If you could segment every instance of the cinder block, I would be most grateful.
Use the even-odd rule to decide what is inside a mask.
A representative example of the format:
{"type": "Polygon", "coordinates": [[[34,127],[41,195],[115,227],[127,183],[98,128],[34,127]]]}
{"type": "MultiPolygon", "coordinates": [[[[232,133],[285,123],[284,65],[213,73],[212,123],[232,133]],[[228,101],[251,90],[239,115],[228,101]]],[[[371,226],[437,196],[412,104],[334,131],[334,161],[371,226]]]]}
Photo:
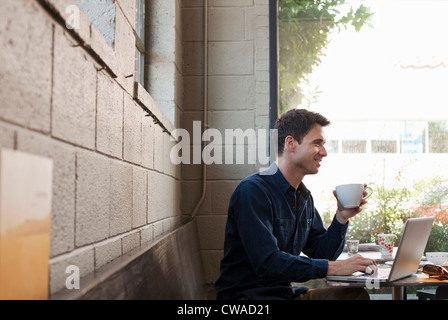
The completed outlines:
{"type": "Polygon", "coordinates": [[[140,232],[137,230],[133,232],[126,235],[122,238],[122,246],[123,254],[124,254],[140,246],[140,232]]]}
{"type": "Polygon", "coordinates": [[[110,180],[110,235],[112,236],[131,230],[132,224],[132,218],[133,214],[132,210],[133,194],[133,168],[128,164],[116,161],[111,161],[110,180]]]}
{"type": "Polygon", "coordinates": [[[211,42],[209,45],[209,61],[210,65],[209,70],[209,75],[252,75],[254,71],[254,46],[252,41],[242,41],[240,42],[211,42]]]}
{"type": "Polygon", "coordinates": [[[233,6],[248,7],[253,6],[254,2],[253,1],[255,0],[210,0],[210,1],[209,5],[218,7],[221,6],[233,6]]]}
{"type": "MultiPolygon", "coordinates": [[[[202,181],[183,181],[181,185],[181,192],[180,196],[181,202],[181,208],[182,214],[190,216],[195,208],[201,197],[202,193],[202,181]]],[[[211,182],[207,182],[206,186],[206,190],[205,197],[196,214],[199,215],[209,215],[211,211],[211,182]]]]}
{"type": "Polygon", "coordinates": [[[123,114],[123,94],[121,88],[112,80],[102,72],[98,72],[97,113],[97,150],[118,158],[122,158],[123,114]]]}
{"type": "Polygon", "coordinates": [[[154,171],[148,171],[148,202],[147,223],[152,223],[161,220],[167,216],[167,211],[166,207],[168,202],[167,201],[167,193],[168,193],[166,176],[162,174],[158,173],[154,171]]]}
{"type": "MultiPolygon", "coordinates": [[[[62,289],[66,289],[66,279],[74,273],[67,267],[73,266],[78,267],[80,279],[94,271],[94,250],[93,246],[88,246],[70,253],[56,258],[50,259],[50,295],[53,295],[62,289]]],[[[80,289],[82,289],[84,284],[83,284],[82,279],[80,282],[80,289]]]]}
{"type": "Polygon", "coordinates": [[[142,164],[142,119],[144,116],[143,110],[127,95],[125,93],[124,98],[124,143],[123,158],[128,161],[138,164],[142,164]]]}
{"type": "Polygon", "coordinates": [[[180,182],[169,176],[166,176],[167,191],[167,195],[166,216],[169,217],[174,217],[180,215],[180,193],[181,191],[180,182]]]}
{"type": "MultiPolygon", "coordinates": [[[[183,103],[183,107],[184,111],[189,111],[204,110],[204,80],[203,76],[190,76],[188,77],[184,77],[184,90],[185,94],[183,103]]],[[[212,93],[211,89],[209,93],[212,93]]]]}
{"type": "Polygon", "coordinates": [[[268,108],[270,99],[269,93],[256,93],[255,97],[256,101],[257,110],[259,111],[263,111],[258,109],[258,106],[262,106],[263,105],[267,108],[268,108]]]}
{"type": "Polygon", "coordinates": [[[248,40],[253,40],[255,39],[256,21],[257,18],[254,7],[250,7],[245,9],[246,12],[245,17],[245,39],[248,40]]]}
{"type": "Polygon", "coordinates": [[[132,223],[132,228],[140,227],[146,224],[147,204],[147,189],[148,185],[147,180],[147,171],[134,167],[133,170],[133,183],[132,194],[133,198],[132,223]]]}
{"type": "Polygon", "coordinates": [[[259,16],[267,16],[269,13],[269,4],[267,3],[265,4],[258,4],[255,6],[256,14],[259,16]]]}
{"type": "Polygon", "coordinates": [[[240,130],[253,129],[255,126],[254,122],[255,120],[255,115],[253,111],[216,111],[210,113],[210,123],[211,127],[219,130],[222,134],[224,139],[225,129],[242,129],[240,130]]]}
{"type": "Polygon", "coordinates": [[[182,179],[187,180],[198,180],[202,178],[202,165],[200,164],[182,164],[182,179]]]}
{"type": "Polygon", "coordinates": [[[174,0],[154,0],[149,2],[149,6],[147,9],[150,15],[149,22],[151,26],[157,25],[174,26],[175,22],[175,16],[176,4],[174,0]]]}
{"type": "Polygon", "coordinates": [[[116,15],[115,40],[115,52],[117,76],[117,80],[128,93],[132,95],[134,86],[135,60],[135,37],[133,33],[133,30],[128,23],[121,10],[117,10],[116,15]]]}
{"type": "Polygon", "coordinates": [[[196,7],[192,8],[183,8],[181,12],[183,17],[183,41],[203,41],[204,37],[204,9],[196,7]]]}
{"type": "Polygon", "coordinates": [[[268,13],[265,15],[260,15],[256,16],[255,21],[255,27],[269,27],[269,18],[268,13]]]}
{"type": "Polygon", "coordinates": [[[118,3],[120,8],[122,9],[124,14],[127,18],[131,26],[135,27],[137,23],[137,19],[136,14],[137,10],[136,1],[118,0],[117,1],[118,3]]]}
{"type": "MultiPolygon", "coordinates": [[[[161,118],[165,120],[160,121],[165,125],[167,123],[169,124],[174,123],[176,115],[175,114],[176,110],[176,106],[174,101],[174,97],[170,100],[157,100],[157,104],[160,109],[161,110],[163,115],[161,118]]],[[[166,130],[170,130],[171,125],[166,130]]]]}
{"type": "MultiPolygon", "coordinates": [[[[249,164],[245,163],[243,164],[239,164],[233,163],[235,164],[212,164],[207,167],[207,180],[241,180],[247,177],[256,172],[255,164],[249,164]]],[[[245,158],[247,163],[247,156],[246,158],[245,158]]]]}
{"type": "Polygon", "coordinates": [[[0,5],[0,79],[2,79],[0,89],[0,118],[26,127],[45,132],[50,132],[52,49],[52,21],[36,1],[1,0],[0,5]]]}
{"type": "Polygon", "coordinates": [[[98,269],[103,266],[122,255],[122,246],[121,237],[117,237],[110,239],[94,245],[95,255],[95,269],[98,269]]]}
{"type": "Polygon", "coordinates": [[[209,78],[209,109],[213,111],[216,110],[234,110],[253,109],[254,107],[255,84],[254,77],[250,76],[213,76],[209,78]]]}
{"type": "Polygon", "coordinates": [[[256,28],[256,33],[255,31],[256,37],[257,38],[265,39],[269,38],[269,28],[268,26],[264,26],[262,27],[260,26],[256,28]]]}
{"type": "Polygon", "coordinates": [[[77,181],[76,208],[76,245],[81,246],[99,241],[109,237],[109,207],[110,203],[111,165],[111,160],[101,156],[91,153],[81,151],[77,153],[77,181]]]}
{"type": "Polygon", "coordinates": [[[163,162],[164,166],[163,168],[163,172],[173,177],[180,177],[180,173],[179,166],[174,164],[171,160],[171,155],[170,155],[172,148],[176,145],[176,141],[171,141],[170,135],[164,131],[163,136],[163,148],[164,146],[163,153],[163,162]]]}
{"type": "Polygon", "coordinates": [[[257,49],[260,48],[264,48],[268,49],[270,47],[269,40],[270,39],[265,39],[257,38],[256,41],[256,45],[257,49]]]}
{"type": "Polygon", "coordinates": [[[204,0],[179,0],[180,2],[180,6],[183,7],[203,7],[204,5],[204,0]]]}
{"type": "MultiPolygon", "coordinates": [[[[154,100],[153,98],[148,92],[140,83],[136,82],[135,84],[134,93],[134,99],[140,104],[141,104],[146,108],[153,114],[155,118],[162,122],[166,119],[163,118],[163,113],[162,111],[154,100]]],[[[169,124],[170,123],[162,123],[168,128],[169,124]]]]}
{"type": "Polygon", "coordinates": [[[153,224],[154,238],[156,238],[160,236],[164,233],[164,225],[163,221],[158,221],[153,224]]]}
{"type": "Polygon", "coordinates": [[[209,8],[209,41],[228,41],[245,40],[245,9],[240,7],[234,7],[230,8],[209,8]]]}
{"type": "Polygon", "coordinates": [[[257,80],[256,88],[256,92],[259,93],[269,93],[269,91],[270,87],[268,82],[258,81],[257,80]]]}
{"type": "Polygon", "coordinates": [[[53,159],[53,190],[52,205],[51,228],[51,246],[50,255],[53,257],[63,253],[74,249],[75,241],[75,175],[76,171],[75,160],[75,150],[69,146],[40,135],[31,132],[19,131],[17,138],[17,148],[22,151],[43,156],[53,159]]]}
{"type": "Polygon", "coordinates": [[[175,95],[175,64],[173,59],[172,62],[155,62],[150,64],[149,68],[149,86],[148,91],[151,95],[155,101],[156,101],[160,104],[161,101],[174,101],[175,95]]]}
{"type": "MultiPolygon", "coordinates": [[[[187,111],[183,113],[181,121],[181,128],[185,129],[189,134],[190,138],[190,144],[200,145],[202,144],[201,139],[201,137],[203,125],[203,112],[199,111],[187,111]],[[196,127],[200,129],[196,129],[196,131],[202,130],[201,131],[198,136],[194,131],[196,127]],[[196,134],[196,138],[194,138],[195,136],[196,134]]],[[[208,113],[209,117],[210,117],[211,112],[208,113]]]]}
{"type": "Polygon", "coordinates": [[[142,245],[151,241],[154,239],[154,229],[153,225],[146,225],[140,229],[141,243],[142,245]]]}
{"type": "Polygon", "coordinates": [[[164,148],[164,141],[165,143],[164,136],[165,134],[162,129],[159,125],[156,125],[154,131],[155,142],[154,143],[154,169],[159,170],[157,171],[163,172],[165,166],[164,161],[165,161],[164,148]]]}
{"type": "MultiPolygon", "coordinates": [[[[255,62],[255,70],[258,71],[264,71],[269,70],[269,60],[267,59],[256,59],[255,62]]],[[[264,48],[257,48],[257,50],[267,50],[264,48]]]]}
{"type": "Polygon", "coordinates": [[[54,136],[66,141],[91,149],[95,147],[95,125],[96,103],[96,86],[97,72],[94,64],[82,49],[76,46],[77,44],[72,41],[66,33],[56,27],[55,38],[53,102],[53,115],[52,132],[54,136]]]}
{"type": "Polygon", "coordinates": [[[256,60],[268,60],[269,62],[270,53],[269,49],[265,48],[262,48],[258,49],[257,47],[256,54],[256,60]]]}
{"type": "Polygon", "coordinates": [[[232,194],[240,181],[236,180],[237,181],[216,181],[210,182],[211,192],[211,214],[218,215],[226,215],[228,211],[229,203],[232,194]]]}
{"type": "Polygon", "coordinates": [[[183,25],[183,20],[184,22],[183,16],[181,10],[181,0],[175,0],[175,22],[176,28],[180,34],[182,33],[183,25]]]}
{"type": "Polygon", "coordinates": [[[151,169],[154,167],[154,155],[155,133],[155,129],[156,123],[155,125],[153,117],[148,117],[144,116],[142,120],[142,166],[151,169]]]}
{"type": "Polygon", "coordinates": [[[149,56],[150,64],[159,63],[167,63],[175,61],[176,37],[176,31],[175,26],[155,25],[152,29],[150,41],[149,45],[151,49],[151,52],[149,56]]]}
{"type": "Polygon", "coordinates": [[[0,122],[0,148],[3,148],[14,149],[15,141],[14,143],[16,134],[15,130],[6,126],[3,126],[0,122]]]}
{"type": "Polygon", "coordinates": [[[176,51],[177,57],[176,55],[175,68],[174,83],[175,89],[174,102],[177,107],[181,106],[182,109],[176,113],[174,118],[170,119],[174,127],[178,127],[178,121],[183,110],[184,101],[185,97],[184,82],[184,78],[181,73],[182,67],[182,47],[179,41],[177,41],[179,47],[176,51]]]}
{"type": "Polygon", "coordinates": [[[202,76],[204,73],[204,46],[203,42],[185,42],[183,46],[183,76],[202,76]]]}
{"type": "Polygon", "coordinates": [[[197,216],[197,222],[199,239],[200,249],[203,250],[219,250],[223,249],[224,245],[224,235],[225,225],[227,220],[227,216],[215,215],[217,216],[197,216]]]}

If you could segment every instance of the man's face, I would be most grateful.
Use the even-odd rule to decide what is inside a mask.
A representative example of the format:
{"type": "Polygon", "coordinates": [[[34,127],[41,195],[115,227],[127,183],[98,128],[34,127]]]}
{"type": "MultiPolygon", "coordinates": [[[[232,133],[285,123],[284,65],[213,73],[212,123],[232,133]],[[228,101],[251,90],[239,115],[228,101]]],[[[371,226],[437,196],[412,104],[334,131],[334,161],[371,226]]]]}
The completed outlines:
{"type": "Polygon", "coordinates": [[[303,139],[302,143],[300,145],[296,140],[295,143],[297,144],[296,148],[294,152],[293,162],[299,169],[303,175],[312,174],[318,173],[321,162],[323,158],[327,156],[327,153],[324,145],[326,142],[323,132],[322,126],[316,123],[303,139]]]}

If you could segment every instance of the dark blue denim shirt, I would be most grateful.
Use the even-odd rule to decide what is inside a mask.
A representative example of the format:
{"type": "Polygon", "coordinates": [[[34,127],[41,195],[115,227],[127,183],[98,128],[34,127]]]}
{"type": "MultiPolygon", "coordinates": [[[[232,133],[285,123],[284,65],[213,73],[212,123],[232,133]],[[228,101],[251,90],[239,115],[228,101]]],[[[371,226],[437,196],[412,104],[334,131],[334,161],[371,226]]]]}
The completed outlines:
{"type": "Polygon", "coordinates": [[[313,279],[326,277],[329,260],[336,260],[343,250],[348,223],[342,226],[335,218],[329,228],[325,229],[321,218],[315,207],[311,194],[302,182],[297,190],[288,183],[274,162],[269,169],[246,178],[237,187],[230,198],[225,234],[224,255],[220,266],[221,274],[215,284],[218,299],[236,299],[244,296],[250,299],[291,299],[309,290],[305,287],[293,287],[290,282],[303,282],[313,279]],[[299,255],[303,252],[307,256],[299,255]]]}

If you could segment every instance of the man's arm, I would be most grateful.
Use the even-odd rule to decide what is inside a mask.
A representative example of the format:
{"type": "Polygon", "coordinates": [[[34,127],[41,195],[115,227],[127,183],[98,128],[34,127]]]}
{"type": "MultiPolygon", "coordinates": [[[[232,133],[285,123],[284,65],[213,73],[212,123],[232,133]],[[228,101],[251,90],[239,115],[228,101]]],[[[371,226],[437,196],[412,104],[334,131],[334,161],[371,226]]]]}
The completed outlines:
{"type": "Polygon", "coordinates": [[[237,230],[246,253],[257,276],[267,279],[278,281],[304,281],[314,278],[323,278],[327,274],[328,262],[326,259],[311,259],[307,257],[298,256],[282,251],[278,248],[277,241],[273,233],[274,218],[273,207],[268,195],[264,187],[256,183],[250,182],[245,182],[240,185],[232,207],[229,211],[235,224],[237,230]]]}
{"type": "Polygon", "coordinates": [[[356,272],[365,272],[367,267],[372,265],[376,265],[375,260],[371,259],[365,258],[358,254],[345,260],[333,261],[328,261],[328,268],[327,275],[350,275],[356,272]]]}
{"type": "MultiPolygon", "coordinates": [[[[318,258],[324,258],[335,261],[342,251],[348,226],[348,220],[362,211],[362,206],[367,202],[363,199],[359,207],[346,209],[337,201],[337,210],[332,223],[329,228],[325,231],[322,220],[316,209],[314,215],[312,228],[310,232],[307,244],[304,249],[304,253],[311,257],[318,258]]],[[[335,191],[333,193],[337,200],[338,200],[335,191]]],[[[364,190],[364,197],[367,193],[364,190]]],[[[329,269],[333,269],[334,265],[329,269]]]]}
{"type": "MultiPolygon", "coordinates": [[[[356,255],[352,257],[345,260],[335,261],[329,261],[327,275],[350,275],[357,271],[364,272],[368,266],[376,265],[376,262],[372,259],[365,258],[360,255],[356,255]]],[[[359,207],[347,209],[343,207],[337,198],[336,192],[334,189],[333,193],[337,200],[338,208],[335,217],[342,225],[348,223],[348,220],[358,214],[362,211],[362,207],[367,201],[363,199],[359,207]]],[[[364,191],[363,196],[367,195],[367,191],[364,191]]],[[[365,183],[365,187],[367,186],[365,183]]]]}

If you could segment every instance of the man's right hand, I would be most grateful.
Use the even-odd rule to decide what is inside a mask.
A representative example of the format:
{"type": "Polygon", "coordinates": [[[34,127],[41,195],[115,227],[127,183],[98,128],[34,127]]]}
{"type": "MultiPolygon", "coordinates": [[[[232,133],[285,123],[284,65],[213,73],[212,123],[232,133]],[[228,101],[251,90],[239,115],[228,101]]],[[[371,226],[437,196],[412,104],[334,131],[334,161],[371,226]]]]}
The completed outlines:
{"type": "Polygon", "coordinates": [[[365,272],[367,267],[372,265],[376,266],[376,262],[372,259],[366,258],[358,254],[345,260],[329,261],[328,264],[327,276],[334,275],[338,275],[342,276],[347,275],[351,275],[356,272],[365,272]]]}

